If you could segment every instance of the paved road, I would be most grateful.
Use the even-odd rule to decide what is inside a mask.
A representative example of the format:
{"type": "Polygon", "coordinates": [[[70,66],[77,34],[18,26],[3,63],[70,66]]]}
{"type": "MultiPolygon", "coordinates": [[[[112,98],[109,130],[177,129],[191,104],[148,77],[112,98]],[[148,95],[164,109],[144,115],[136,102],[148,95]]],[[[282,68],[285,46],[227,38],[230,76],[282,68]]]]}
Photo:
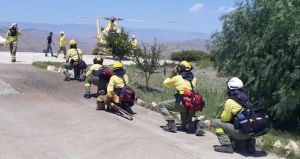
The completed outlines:
{"type": "MultiPolygon", "coordinates": [[[[33,62],[40,61],[44,61],[61,62],[65,62],[65,61],[62,54],[57,58],[50,57],[48,53],[48,57],[46,57],[45,58],[44,53],[23,52],[18,52],[17,55],[17,62],[13,64],[32,64],[33,62]]],[[[0,64],[12,64],[10,54],[9,52],[0,52],[0,64]]],[[[84,61],[88,64],[92,64],[93,62],[94,55],[84,55],[84,61]]],[[[113,64],[114,60],[110,59],[107,58],[104,62],[105,65],[109,65],[113,64]]],[[[132,62],[130,61],[123,61],[123,64],[132,64],[132,62]]]]}
{"type": "MultiPolygon", "coordinates": [[[[240,159],[246,157],[239,154],[227,154],[217,153],[212,150],[212,146],[218,143],[215,136],[209,132],[205,137],[197,137],[191,134],[186,134],[182,132],[176,133],[166,133],[159,127],[165,123],[160,115],[156,113],[135,105],[134,109],[138,114],[135,116],[133,121],[129,121],[119,116],[103,111],[95,111],[95,99],[86,100],[82,98],[83,92],[83,84],[75,81],[67,82],[63,82],[63,76],[61,75],[35,68],[30,65],[15,65],[0,64],[0,82],[10,85],[19,93],[14,95],[0,96],[0,159],[91,159],[97,158],[108,159],[189,159],[240,159]]],[[[261,158],[275,158],[270,156],[261,158]]]]}

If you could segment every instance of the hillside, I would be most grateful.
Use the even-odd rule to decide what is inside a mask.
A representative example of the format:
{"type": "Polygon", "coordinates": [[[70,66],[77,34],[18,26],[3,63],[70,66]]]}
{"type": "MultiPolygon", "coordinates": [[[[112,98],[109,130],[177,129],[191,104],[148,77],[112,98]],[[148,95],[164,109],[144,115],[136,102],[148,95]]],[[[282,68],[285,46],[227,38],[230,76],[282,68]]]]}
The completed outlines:
{"type": "MultiPolygon", "coordinates": [[[[19,25],[22,31],[22,35],[19,42],[18,51],[27,52],[42,52],[42,50],[46,48],[47,43],[46,39],[50,31],[54,32],[54,36],[53,38],[56,45],[54,49],[55,52],[58,48],[58,43],[59,33],[62,29],[66,34],[68,39],[75,38],[78,42],[81,49],[87,54],[91,54],[92,51],[95,45],[95,39],[86,38],[89,36],[94,36],[96,29],[94,25],[82,24],[62,24],[64,25],[46,24],[20,23],[19,25]]],[[[159,43],[166,45],[165,56],[168,56],[171,52],[189,49],[194,49],[207,50],[206,46],[208,42],[209,35],[204,33],[181,31],[172,30],[152,29],[147,29],[125,28],[129,31],[137,36],[140,42],[148,43],[153,42],[154,39],[157,39],[159,43]]],[[[5,36],[6,30],[3,26],[7,26],[10,24],[6,22],[1,22],[0,36],[5,36]]],[[[7,46],[0,49],[3,51],[7,51],[8,50],[7,46]]]]}

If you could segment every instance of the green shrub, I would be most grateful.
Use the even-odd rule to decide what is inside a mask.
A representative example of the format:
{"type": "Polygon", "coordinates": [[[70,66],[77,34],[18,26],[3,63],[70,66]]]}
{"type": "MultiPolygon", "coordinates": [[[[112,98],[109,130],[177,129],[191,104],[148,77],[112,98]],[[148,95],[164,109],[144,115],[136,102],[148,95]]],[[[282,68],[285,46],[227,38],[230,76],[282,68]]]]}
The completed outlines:
{"type": "Polygon", "coordinates": [[[109,33],[107,39],[107,47],[111,48],[112,50],[112,54],[121,58],[122,60],[125,56],[129,56],[132,53],[133,49],[131,43],[129,39],[129,33],[126,32],[122,29],[121,33],[109,33]]]}
{"type": "Polygon", "coordinates": [[[222,31],[215,33],[212,37],[212,51],[215,55],[215,64],[220,73],[225,73],[234,76],[238,76],[244,81],[246,90],[251,98],[255,107],[263,108],[268,111],[272,118],[275,126],[281,128],[295,128],[300,118],[300,29],[300,12],[300,1],[292,0],[272,0],[268,1],[260,0],[245,0],[238,4],[236,10],[225,15],[221,19],[223,23],[222,31]]]}
{"type": "Polygon", "coordinates": [[[211,60],[210,55],[207,55],[209,54],[203,51],[197,50],[183,50],[185,51],[175,52],[171,54],[171,59],[175,61],[180,61],[185,60],[190,62],[193,61],[206,60],[211,60]]]}

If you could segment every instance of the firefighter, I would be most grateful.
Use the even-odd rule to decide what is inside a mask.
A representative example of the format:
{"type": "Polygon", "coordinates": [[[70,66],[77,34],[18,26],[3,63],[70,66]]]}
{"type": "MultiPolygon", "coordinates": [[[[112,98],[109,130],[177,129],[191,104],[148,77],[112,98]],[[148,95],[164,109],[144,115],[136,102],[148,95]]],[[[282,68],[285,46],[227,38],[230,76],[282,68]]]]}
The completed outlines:
{"type": "Polygon", "coordinates": [[[129,79],[125,69],[124,70],[123,65],[121,62],[117,61],[113,64],[113,73],[114,75],[110,78],[109,83],[107,89],[107,104],[109,107],[111,103],[115,104],[118,106],[119,106],[128,112],[128,113],[135,114],[131,109],[131,106],[123,105],[121,104],[124,104],[120,102],[119,97],[123,88],[126,86],[124,85],[128,85],[129,79]]]}
{"type": "Polygon", "coordinates": [[[97,90],[98,95],[106,95],[107,86],[110,78],[112,76],[112,72],[109,69],[109,68],[103,66],[103,60],[104,60],[102,56],[97,55],[94,59],[93,62],[94,63],[89,69],[86,74],[85,87],[85,92],[84,97],[86,98],[90,98],[91,96],[91,86],[92,84],[97,86],[98,88],[98,92],[97,90]]]}
{"type": "Polygon", "coordinates": [[[21,31],[19,29],[17,24],[16,23],[12,23],[12,24],[7,33],[5,39],[6,39],[6,43],[10,44],[9,45],[10,52],[11,56],[11,60],[12,62],[16,62],[16,56],[18,41],[19,36],[21,35],[21,31]]]}
{"type": "Polygon", "coordinates": [[[234,128],[233,120],[236,115],[243,109],[242,105],[237,102],[237,100],[239,101],[243,101],[243,103],[250,103],[250,102],[247,96],[242,92],[241,92],[243,87],[243,83],[239,78],[235,77],[232,77],[227,83],[227,90],[228,98],[225,103],[224,105],[224,109],[221,114],[221,119],[215,119],[212,123],[212,125],[214,129],[220,143],[220,145],[216,145],[214,146],[214,150],[218,152],[229,153],[233,153],[234,151],[233,146],[231,140],[235,141],[235,145],[237,149],[246,150],[246,152],[251,154],[255,152],[255,139],[250,137],[250,136],[241,132],[241,131],[234,128]]]}
{"type": "Polygon", "coordinates": [[[65,33],[62,31],[60,31],[60,36],[59,41],[60,47],[56,55],[55,54],[56,59],[62,51],[64,55],[64,58],[66,58],[66,52],[67,54],[66,49],[66,47],[67,43],[65,33]]]}
{"type": "Polygon", "coordinates": [[[163,83],[163,86],[169,88],[175,88],[176,90],[176,99],[171,100],[162,102],[158,104],[160,108],[160,111],[162,115],[167,122],[167,124],[165,128],[164,126],[164,130],[170,132],[176,132],[177,128],[174,117],[170,114],[170,111],[178,112],[180,113],[181,121],[181,129],[185,131],[192,132],[193,132],[198,136],[202,136],[206,133],[203,131],[204,127],[204,123],[201,121],[194,121],[193,123],[192,119],[195,115],[195,110],[191,109],[188,108],[183,105],[181,99],[180,98],[183,94],[185,90],[192,90],[192,84],[194,89],[196,86],[196,79],[191,71],[192,71],[192,66],[187,61],[183,61],[174,69],[173,69],[171,74],[169,78],[165,79],[163,83]]]}
{"type": "Polygon", "coordinates": [[[131,44],[133,49],[137,49],[138,47],[138,42],[135,35],[133,35],[131,36],[132,40],[131,38],[131,44]]]}
{"type": "Polygon", "coordinates": [[[70,48],[67,52],[66,57],[66,62],[62,65],[64,76],[65,74],[65,81],[69,81],[71,80],[69,70],[74,69],[75,79],[80,80],[80,72],[78,72],[82,70],[77,70],[76,71],[75,66],[78,65],[79,60],[82,60],[83,56],[83,54],[81,50],[77,47],[77,41],[73,39],[72,38],[69,42],[70,48]]]}

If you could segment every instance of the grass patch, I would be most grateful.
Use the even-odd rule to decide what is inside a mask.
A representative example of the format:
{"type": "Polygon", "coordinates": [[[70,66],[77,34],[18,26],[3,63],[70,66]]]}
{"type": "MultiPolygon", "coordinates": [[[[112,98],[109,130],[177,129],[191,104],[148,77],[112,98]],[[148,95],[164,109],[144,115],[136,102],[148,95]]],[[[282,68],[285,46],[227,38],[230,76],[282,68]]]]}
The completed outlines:
{"type": "Polygon", "coordinates": [[[288,158],[289,159],[299,159],[300,157],[293,154],[291,154],[287,155],[286,151],[283,146],[283,148],[274,148],[273,145],[278,139],[282,144],[284,146],[288,144],[289,140],[293,140],[293,141],[297,142],[298,146],[300,144],[300,140],[299,131],[290,132],[271,129],[266,135],[262,136],[264,143],[264,145],[262,146],[258,146],[258,149],[266,151],[271,152],[279,156],[288,158]]]}
{"type": "Polygon", "coordinates": [[[48,65],[53,65],[57,68],[61,67],[62,63],[60,62],[55,62],[45,61],[47,62],[37,61],[39,62],[34,62],[31,64],[35,67],[43,69],[47,69],[48,65]]]}
{"type": "Polygon", "coordinates": [[[214,66],[213,65],[213,62],[208,60],[203,60],[199,61],[196,61],[195,64],[198,68],[204,69],[210,67],[214,66]]]}

